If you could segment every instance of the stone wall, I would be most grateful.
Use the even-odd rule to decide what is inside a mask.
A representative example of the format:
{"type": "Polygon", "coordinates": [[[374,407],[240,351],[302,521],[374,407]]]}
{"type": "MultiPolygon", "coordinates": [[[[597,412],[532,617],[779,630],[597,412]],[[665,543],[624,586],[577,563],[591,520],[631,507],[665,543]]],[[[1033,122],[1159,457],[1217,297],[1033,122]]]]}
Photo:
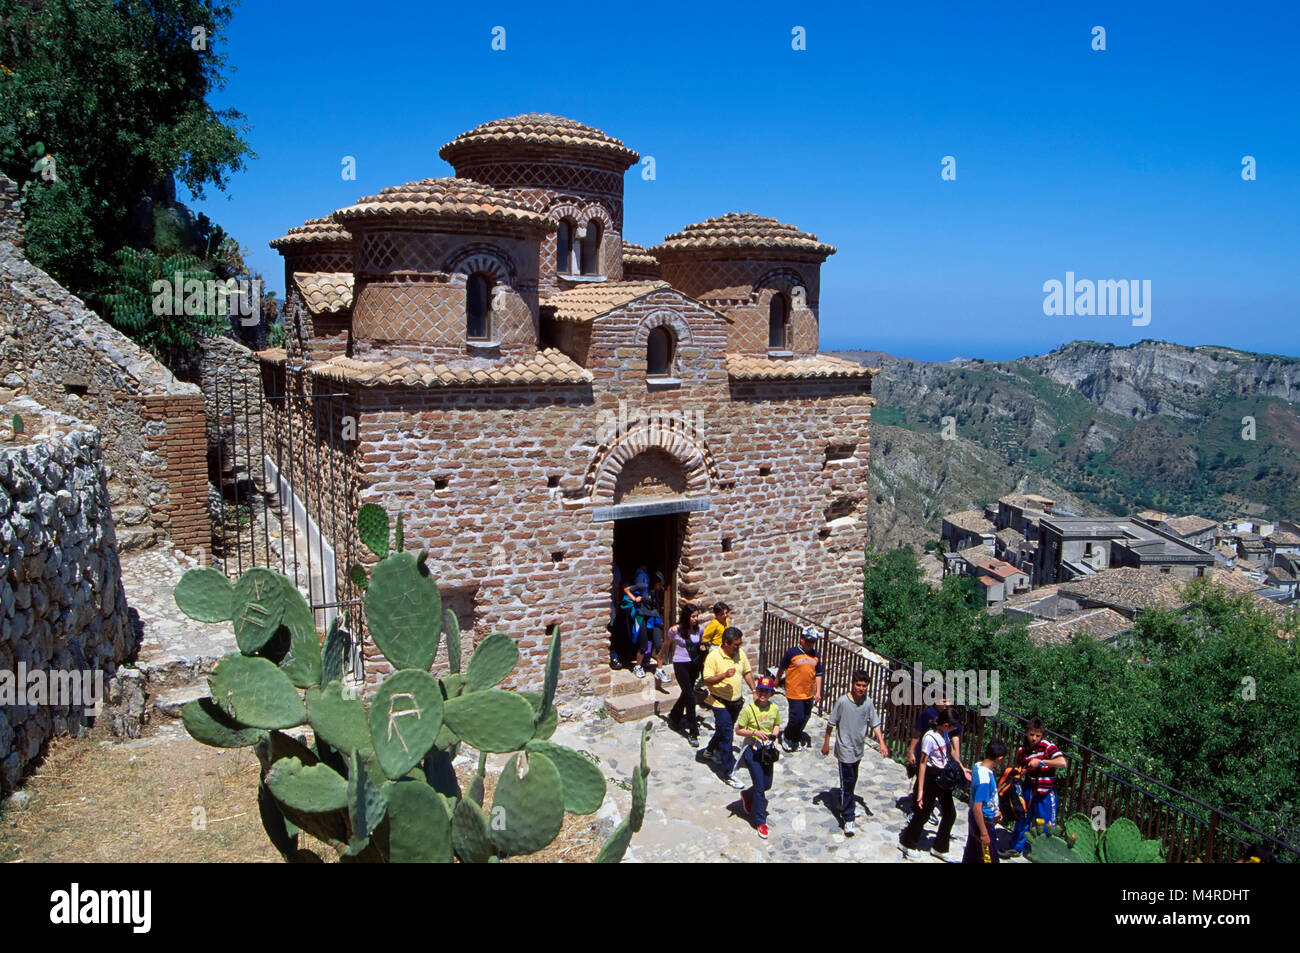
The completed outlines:
{"type": "Polygon", "coordinates": [[[138,346],[87,309],[81,301],[24,259],[15,245],[0,240],[0,376],[7,386],[25,393],[46,406],[96,426],[103,435],[103,456],[109,475],[122,548],[150,543],[158,534],[168,535],[176,546],[188,552],[210,545],[211,533],[208,511],[203,398],[197,386],[182,382],[138,346]]]}
{"type": "MultiPolygon", "coordinates": [[[[94,672],[103,672],[102,684],[107,691],[112,674],[136,650],[134,630],[128,623],[99,431],[64,415],[44,411],[30,399],[0,400],[0,411],[7,422],[16,411],[24,417],[24,435],[15,437],[5,425],[0,445],[0,791],[12,791],[50,737],[86,724],[86,706],[47,694],[42,700],[27,694],[27,704],[17,705],[17,684],[20,672],[73,673],[94,672]]],[[[25,683],[24,694],[35,689],[25,683]]]]}
{"type": "Polygon", "coordinates": [[[0,173],[0,242],[7,242],[22,250],[24,243],[23,226],[19,204],[19,191],[17,183],[0,173]]]}

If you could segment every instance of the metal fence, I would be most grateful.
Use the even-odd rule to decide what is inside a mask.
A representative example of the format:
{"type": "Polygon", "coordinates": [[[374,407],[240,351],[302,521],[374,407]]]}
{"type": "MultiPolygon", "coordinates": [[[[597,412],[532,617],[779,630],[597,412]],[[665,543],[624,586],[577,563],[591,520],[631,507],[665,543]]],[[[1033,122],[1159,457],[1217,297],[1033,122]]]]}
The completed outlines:
{"type": "MultiPolygon", "coordinates": [[[[343,437],[347,416],[346,393],[313,392],[296,385],[282,368],[266,369],[261,377],[232,375],[207,383],[209,472],[213,493],[214,563],[233,579],[255,566],[277,570],[294,581],[311,606],[318,630],[324,632],[338,615],[343,629],[360,632],[360,600],[347,598],[346,572],[356,558],[351,530],[354,520],[349,489],[350,464],[343,437]]],[[[360,645],[353,645],[350,670],[360,672],[360,645]]]]}
{"type": "MultiPolygon", "coordinates": [[[[1169,786],[1068,737],[1049,731],[1045,732],[1068,759],[1067,767],[1056,774],[1059,816],[1077,812],[1090,815],[1096,807],[1104,809],[1107,824],[1122,816],[1133,820],[1146,838],[1158,838],[1164,843],[1168,862],[1234,862],[1261,845],[1271,847],[1280,861],[1300,862],[1300,850],[1205,802],[1169,786]]],[[[818,647],[824,669],[822,714],[849,690],[854,671],[867,672],[870,698],[883,719],[883,733],[893,758],[904,758],[923,705],[895,703],[894,686],[909,676],[912,666],[875,651],[785,607],[765,602],[760,636],[759,667],[764,670],[777,664],[786,651],[796,645],[801,631],[811,624],[823,635],[818,647]]],[[[1002,708],[997,715],[982,715],[977,708],[959,708],[963,715],[961,757],[967,768],[982,756],[986,743],[995,739],[1005,742],[1010,753],[1023,741],[1026,718],[1002,708]]]]}

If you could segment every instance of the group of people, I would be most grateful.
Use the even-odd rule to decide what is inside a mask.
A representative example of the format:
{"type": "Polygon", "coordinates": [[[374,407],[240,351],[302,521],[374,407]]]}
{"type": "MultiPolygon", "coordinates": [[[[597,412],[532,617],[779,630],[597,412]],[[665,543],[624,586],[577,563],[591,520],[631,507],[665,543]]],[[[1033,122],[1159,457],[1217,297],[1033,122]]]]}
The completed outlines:
{"type": "MultiPolygon", "coordinates": [[[[713,606],[713,620],[702,626],[696,606],[684,605],[676,625],[668,629],[656,656],[661,672],[668,654],[681,694],[667,717],[671,728],[685,735],[691,747],[699,747],[698,691],[704,707],[713,714],[714,730],[703,753],[730,786],[741,790],[741,803],[761,838],[769,837],[767,803],[780,750],[790,754],[812,745],[804,731],[814,707],[822,704],[823,670],[815,628],[803,629],[797,644],[782,656],[775,677],[757,675],[743,649],[744,632],[731,624],[729,607],[721,601],[713,606]],[[784,729],[773,696],[783,682],[789,715],[784,729]],[[738,762],[733,752],[734,737],[744,739],[738,762]],[[737,774],[741,766],[749,774],[748,786],[737,774]],[[746,704],[742,693],[748,685],[753,700],[746,704]]],[[[941,815],[930,853],[946,860],[955,816],[954,793],[969,789],[970,822],[963,862],[990,863],[1023,853],[1031,824],[1056,824],[1055,774],[1066,766],[1065,756],[1046,738],[1041,720],[1028,721],[1024,743],[1014,753],[1011,767],[1003,769],[1009,752],[1004,742],[990,741],[980,762],[967,770],[960,756],[961,717],[948,698],[921,711],[906,753],[910,772],[914,769],[914,788],[909,798],[912,815],[898,842],[905,851],[918,849],[921,833],[937,806],[941,815]],[[1009,812],[1015,821],[1010,844],[999,851],[993,829],[1009,812]]],[[[881,718],[869,696],[870,675],[864,670],[852,674],[850,691],[836,701],[828,716],[820,753],[836,757],[839,786],[837,818],[846,836],[856,835],[855,790],[869,735],[883,758],[889,758],[881,718]]]]}
{"type": "MultiPolygon", "coordinates": [[[[626,668],[639,678],[646,677],[646,668],[661,657],[664,638],[663,606],[666,583],[663,571],[655,572],[652,580],[646,565],[640,564],[630,582],[624,583],[622,574],[617,565],[614,570],[614,588],[609,629],[611,633],[610,664],[615,669],[626,668]]],[[[666,670],[660,663],[654,677],[665,683],[670,679],[666,670]]]]}

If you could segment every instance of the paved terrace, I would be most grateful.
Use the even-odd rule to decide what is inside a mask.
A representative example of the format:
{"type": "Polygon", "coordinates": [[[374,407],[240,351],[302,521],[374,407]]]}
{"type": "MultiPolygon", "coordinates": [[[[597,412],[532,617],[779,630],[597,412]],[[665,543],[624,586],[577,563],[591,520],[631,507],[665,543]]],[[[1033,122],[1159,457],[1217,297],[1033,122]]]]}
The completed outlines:
{"type": "MultiPolygon", "coordinates": [[[[701,749],[693,749],[658,716],[622,724],[606,718],[564,723],[557,730],[553,740],[596,755],[611,782],[628,779],[638,760],[640,727],[648,720],[654,724],[646,750],[650,770],[646,819],[627,854],[628,862],[802,862],[943,863],[928,853],[938,822],[937,809],[921,840],[921,850],[903,854],[896,841],[908,818],[896,804],[909,793],[905,769],[869,745],[861,767],[857,791],[857,836],[846,838],[831,810],[839,804],[835,758],[819,754],[826,719],[814,715],[806,730],[816,747],[789,754],[782,752],[769,796],[769,840],[761,840],[740,807],[740,791],[727,786],[702,754],[709,733],[702,734],[701,749]]],[[[960,862],[966,839],[968,805],[958,800],[948,862],[960,862]]],[[[627,809],[631,797],[612,783],[602,814],[627,809]]],[[[775,699],[785,723],[785,699],[779,695],[775,699]]],[[[670,702],[676,697],[676,686],[660,697],[670,702]]],[[[1001,844],[1007,844],[1009,832],[1000,830],[1001,844]]]]}

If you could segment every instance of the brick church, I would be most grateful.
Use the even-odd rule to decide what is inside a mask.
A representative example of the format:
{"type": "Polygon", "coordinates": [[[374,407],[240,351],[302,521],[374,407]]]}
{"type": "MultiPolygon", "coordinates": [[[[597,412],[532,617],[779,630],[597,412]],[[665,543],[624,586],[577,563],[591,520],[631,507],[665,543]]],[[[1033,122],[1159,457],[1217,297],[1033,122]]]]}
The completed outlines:
{"type": "MultiPolygon", "coordinates": [[[[529,114],[488,122],[454,138],[439,151],[456,176],[397,184],[270,242],[285,258],[287,347],[259,353],[265,386],[307,399],[312,392],[345,394],[351,427],[306,413],[291,414],[298,444],[334,427],[346,499],[320,522],[340,562],[363,553],[342,515],[369,501],[403,512],[408,548],[428,548],[430,566],[467,632],[506,631],[521,645],[521,681],[536,680],[548,623],[560,622],[565,636],[563,693],[601,692],[609,685],[608,633],[614,565],[628,578],[640,563],[667,576],[669,612],[682,601],[731,603],[736,624],[756,638],[764,600],[780,602],[847,632],[860,627],[872,371],[819,353],[819,267],[836,249],[791,225],[752,213],[730,213],[689,225],[648,249],[624,240],[624,176],[640,155],[600,130],[558,116],[529,114]]],[[[340,598],[355,597],[341,564],[337,576],[340,598]]]]}

